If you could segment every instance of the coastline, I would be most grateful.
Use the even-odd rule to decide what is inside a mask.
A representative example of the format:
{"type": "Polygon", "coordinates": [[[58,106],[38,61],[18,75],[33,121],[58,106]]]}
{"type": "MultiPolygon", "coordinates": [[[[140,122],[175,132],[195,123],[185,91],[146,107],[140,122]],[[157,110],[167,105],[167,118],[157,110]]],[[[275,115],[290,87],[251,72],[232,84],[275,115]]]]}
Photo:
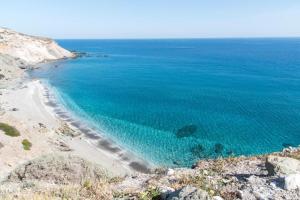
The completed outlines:
{"type": "Polygon", "coordinates": [[[53,96],[49,96],[50,90],[39,80],[31,80],[28,78],[24,78],[24,82],[13,87],[2,89],[1,102],[3,109],[0,117],[1,121],[15,127],[21,132],[21,136],[8,143],[9,138],[3,134],[0,135],[0,140],[7,144],[1,148],[1,153],[3,158],[0,162],[0,166],[1,170],[0,177],[2,177],[17,166],[27,161],[43,155],[54,153],[65,154],[70,154],[79,156],[89,161],[96,163],[105,169],[109,173],[118,176],[122,176],[142,172],[146,173],[150,171],[145,164],[133,157],[125,151],[115,146],[108,140],[92,133],[90,129],[81,127],[81,125],[77,123],[70,117],[63,119],[62,109],[58,107],[53,100],[53,96]],[[20,140],[27,138],[32,142],[32,149],[29,151],[23,151],[20,140]],[[67,129],[70,132],[75,132],[73,136],[67,135],[60,133],[67,129]]]}
{"type": "MultiPolygon", "coordinates": [[[[147,161],[140,158],[133,153],[126,149],[120,146],[106,135],[93,128],[78,117],[64,106],[60,103],[51,86],[48,85],[39,80],[39,84],[41,85],[43,95],[45,98],[44,102],[44,106],[48,108],[50,113],[56,118],[65,126],[67,125],[73,133],[74,137],[72,138],[78,138],[88,144],[92,147],[94,151],[100,152],[100,155],[95,154],[95,156],[104,156],[109,157],[109,160],[97,163],[101,165],[106,165],[111,160],[123,166],[130,172],[137,172],[148,173],[156,166],[147,161]]],[[[110,170],[111,166],[109,165],[104,167],[110,170]]],[[[76,148],[72,141],[70,145],[76,148]]],[[[85,145],[78,145],[79,147],[83,147],[85,145]]],[[[79,151],[79,149],[76,150],[79,151]]],[[[80,152],[77,153],[80,154],[80,152]]]]}

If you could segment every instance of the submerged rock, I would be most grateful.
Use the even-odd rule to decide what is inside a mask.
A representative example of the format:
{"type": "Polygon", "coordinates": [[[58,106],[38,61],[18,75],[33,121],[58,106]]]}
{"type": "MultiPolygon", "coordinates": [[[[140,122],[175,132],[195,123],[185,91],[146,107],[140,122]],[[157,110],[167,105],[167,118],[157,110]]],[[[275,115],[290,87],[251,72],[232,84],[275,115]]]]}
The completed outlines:
{"type": "Polygon", "coordinates": [[[224,149],[224,146],[222,144],[218,143],[216,144],[215,145],[214,149],[215,153],[220,154],[221,154],[224,149]]]}
{"type": "Polygon", "coordinates": [[[285,148],[294,147],[297,146],[290,143],[284,143],[281,145],[285,148]]]}
{"type": "Polygon", "coordinates": [[[202,158],[204,157],[204,153],[205,149],[203,146],[204,145],[199,144],[191,148],[191,150],[190,150],[193,155],[198,158],[202,158]]]}
{"type": "Polygon", "coordinates": [[[193,135],[197,130],[197,126],[195,125],[187,125],[177,130],[176,134],[177,138],[189,137],[193,135]]]}

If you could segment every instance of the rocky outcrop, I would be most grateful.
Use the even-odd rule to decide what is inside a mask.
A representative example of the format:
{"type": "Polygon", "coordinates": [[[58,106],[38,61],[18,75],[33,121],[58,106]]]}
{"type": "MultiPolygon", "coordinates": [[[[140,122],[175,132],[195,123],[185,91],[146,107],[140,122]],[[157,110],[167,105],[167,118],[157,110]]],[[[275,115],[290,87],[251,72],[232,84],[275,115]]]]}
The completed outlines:
{"type": "Polygon", "coordinates": [[[284,179],[284,188],[287,190],[296,190],[296,189],[300,190],[300,174],[289,174],[291,175],[287,175],[284,179]]]}
{"type": "Polygon", "coordinates": [[[16,82],[18,82],[24,73],[22,69],[22,68],[26,67],[24,62],[23,62],[19,59],[17,59],[9,55],[5,55],[0,53],[0,72],[1,76],[0,80],[1,80],[0,84],[0,88],[3,88],[9,85],[9,83],[16,82]]]}
{"type": "Polygon", "coordinates": [[[59,46],[56,42],[52,40],[47,38],[31,36],[16,32],[12,30],[4,28],[0,28],[0,53],[6,55],[19,59],[28,65],[33,65],[41,62],[66,58],[74,57],[75,55],[69,51],[59,46]]]}
{"type": "MultiPolygon", "coordinates": [[[[120,200],[143,199],[167,199],[176,200],[209,199],[213,200],[256,199],[300,199],[299,174],[294,174],[282,175],[282,172],[270,175],[265,167],[266,163],[266,158],[269,156],[269,162],[284,159],[289,160],[294,159],[298,161],[300,157],[300,148],[290,151],[286,151],[269,155],[256,156],[252,157],[240,157],[210,160],[202,160],[192,169],[185,168],[165,169],[158,169],[150,174],[139,174],[123,177],[111,177],[105,176],[105,173],[94,164],[87,162],[80,158],[71,156],[46,156],[26,163],[13,171],[9,176],[4,185],[0,185],[0,195],[6,195],[15,196],[17,192],[20,198],[31,199],[35,196],[26,196],[29,190],[30,195],[35,194],[39,194],[42,190],[48,199],[52,194],[61,195],[66,195],[64,189],[71,186],[73,192],[69,193],[67,199],[79,199],[80,195],[85,197],[81,199],[116,199],[120,200]]],[[[282,164],[287,162],[278,162],[282,164]]],[[[44,199],[43,195],[40,199],[44,199]]]]}
{"type": "Polygon", "coordinates": [[[80,184],[86,181],[94,181],[102,179],[108,176],[107,175],[104,170],[97,165],[89,162],[83,159],[76,156],[48,155],[28,162],[20,166],[16,169],[10,174],[5,182],[16,182],[41,181],[50,183],[61,184],[80,184]]]}
{"type": "Polygon", "coordinates": [[[291,174],[300,173],[300,161],[292,158],[287,157],[283,157],[271,155],[267,157],[265,165],[269,175],[273,175],[277,174],[282,175],[287,175],[291,174]]]}
{"type": "Polygon", "coordinates": [[[75,57],[75,55],[69,51],[61,47],[54,41],[50,39],[46,38],[31,36],[16,32],[12,30],[4,28],[0,28],[0,88],[4,88],[9,86],[14,85],[19,82],[25,76],[24,70],[30,68],[36,67],[36,64],[47,61],[75,57]]]}
{"type": "Polygon", "coordinates": [[[211,199],[206,191],[199,189],[195,188],[197,187],[189,186],[189,185],[182,188],[183,189],[178,190],[173,193],[171,193],[167,199],[168,200],[209,200],[211,199]]]}

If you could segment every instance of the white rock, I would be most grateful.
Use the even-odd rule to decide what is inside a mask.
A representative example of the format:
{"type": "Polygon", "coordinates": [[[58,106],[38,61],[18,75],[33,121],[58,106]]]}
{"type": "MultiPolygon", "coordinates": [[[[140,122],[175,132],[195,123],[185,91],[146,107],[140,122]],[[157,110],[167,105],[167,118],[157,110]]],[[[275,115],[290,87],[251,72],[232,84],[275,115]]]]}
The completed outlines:
{"type": "Polygon", "coordinates": [[[237,197],[241,199],[243,199],[243,195],[244,197],[243,192],[244,191],[239,190],[237,192],[237,197]]]}
{"type": "Polygon", "coordinates": [[[269,175],[281,174],[285,174],[284,175],[300,173],[300,161],[292,158],[286,157],[275,156],[271,155],[272,156],[268,156],[265,165],[269,175]]]}
{"type": "Polygon", "coordinates": [[[223,198],[219,196],[214,196],[213,195],[212,200],[223,200],[223,198]]]}
{"type": "Polygon", "coordinates": [[[61,47],[54,41],[50,39],[46,38],[31,36],[19,33],[15,31],[8,29],[0,27],[0,36],[2,37],[1,44],[0,53],[18,58],[28,64],[36,64],[44,61],[60,59],[70,57],[74,57],[74,54],[61,47]]]}
{"type": "Polygon", "coordinates": [[[275,182],[271,182],[270,185],[273,189],[277,188],[277,186],[275,182]]]}
{"type": "Polygon", "coordinates": [[[161,193],[161,197],[162,199],[166,199],[169,194],[175,191],[176,190],[170,187],[165,186],[161,186],[160,185],[159,190],[161,193]]]}
{"type": "Polygon", "coordinates": [[[253,193],[253,194],[257,200],[267,200],[267,198],[261,193],[256,191],[254,192],[253,193]]]}
{"type": "Polygon", "coordinates": [[[289,174],[291,175],[287,175],[284,179],[284,189],[289,190],[291,190],[300,189],[300,174],[289,174]]]}
{"type": "Polygon", "coordinates": [[[175,171],[172,169],[170,167],[167,171],[167,175],[170,176],[174,175],[175,171]]]}

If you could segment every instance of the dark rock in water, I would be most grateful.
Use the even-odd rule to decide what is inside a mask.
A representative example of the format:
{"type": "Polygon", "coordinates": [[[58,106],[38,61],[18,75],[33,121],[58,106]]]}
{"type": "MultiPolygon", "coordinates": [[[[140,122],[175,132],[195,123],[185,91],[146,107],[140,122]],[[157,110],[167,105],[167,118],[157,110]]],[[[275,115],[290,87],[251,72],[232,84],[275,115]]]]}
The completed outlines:
{"type": "Polygon", "coordinates": [[[225,153],[228,155],[233,155],[234,154],[233,150],[229,150],[225,153]]]}
{"type": "Polygon", "coordinates": [[[87,53],[85,52],[80,52],[74,51],[71,53],[73,53],[77,56],[75,57],[80,57],[78,58],[82,57],[87,56],[87,53]]]}
{"type": "Polygon", "coordinates": [[[176,135],[178,138],[189,137],[193,135],[197,130],[197,126],[195,125],[187,125],[177,130],[176,135]]]}
{"type": "Polygon", "coordinates": [[[191,148],[191,150],[190,150],[193,155],[198,158],[203,158],[204,156],[204,154],[205,148],[200,144],[197,145],[191,148]]]}
{"type": "Polygon", "coordinates": [[[222,144],[218,143],[216,145],[215,143],[215,148],[214,149],[215,153],[219,154],[222,153],[223,149],[224,151],[224,146],[222,144]]]}
{"type": "Polygon", "coordinates": [[[295,147],[296,145],[289,143],[283,143],[282,145],[284,148],[295,147]]]}
{"type": "Polygon", "coordinates": [[[97,57],[101,57],[105,58],[109,57],[109,56],[105,54],[100,54],[102,55],[97,55],[97,57]]]}
{"type": "Polygon", "coordinates": [[[176,165],[180,165],[180,161],[173,161],[173,164],[176,165]]]}

